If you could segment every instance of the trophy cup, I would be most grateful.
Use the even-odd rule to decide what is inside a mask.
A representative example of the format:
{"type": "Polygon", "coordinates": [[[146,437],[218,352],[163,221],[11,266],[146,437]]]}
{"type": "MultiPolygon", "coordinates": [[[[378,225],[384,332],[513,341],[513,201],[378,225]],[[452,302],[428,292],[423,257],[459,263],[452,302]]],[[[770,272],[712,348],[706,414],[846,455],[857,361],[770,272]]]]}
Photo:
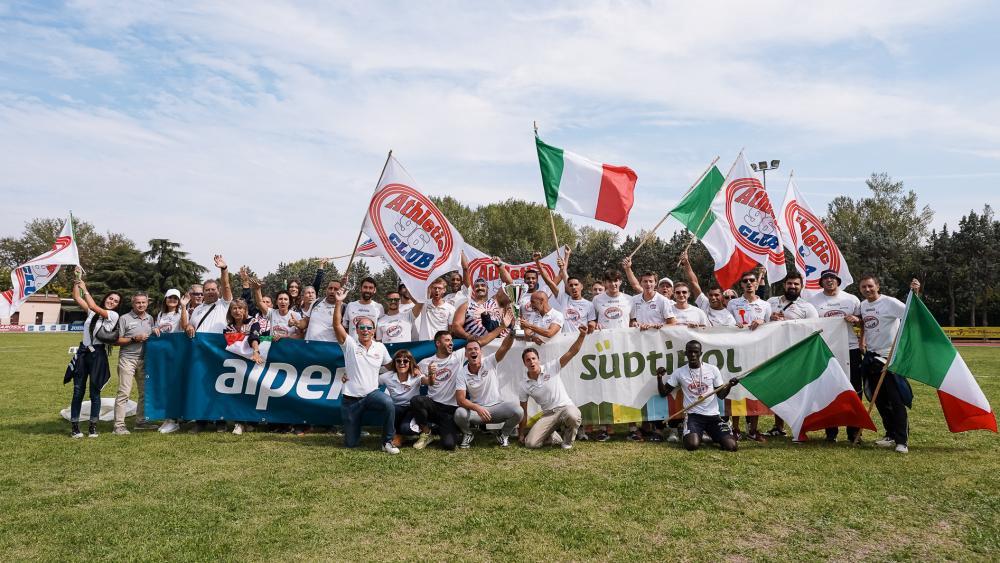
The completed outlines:
{"type": "Polygon", "coordinates": [[[521,310],[520,303],[521,299],[527,290],[527,286],[520,279],[516,283],[505,285],[503,289],[511,303],[512,310],[514,315],[514,331],[515,337],[522,337],[525,335],[524,331],[521,327],[521,310]]]}

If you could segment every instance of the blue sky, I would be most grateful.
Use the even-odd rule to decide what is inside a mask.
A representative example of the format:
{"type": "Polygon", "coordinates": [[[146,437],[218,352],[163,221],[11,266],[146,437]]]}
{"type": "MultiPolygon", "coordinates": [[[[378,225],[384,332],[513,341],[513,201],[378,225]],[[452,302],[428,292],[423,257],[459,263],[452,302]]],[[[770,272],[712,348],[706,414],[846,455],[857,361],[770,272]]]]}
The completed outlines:
{"type": "MultiPolygon", "coordinates": [[[[716,155],[724,172],[743,146],[750,161],[781,159],[781,168],[766,179],[775,206],[781,201],[790,169],[813,208],[821,211],[836,194],[865,195],[864,179],[877,170],[899,178],[935,211],[935,225],[956,223],[961,214],[1000,201],[1000,66],[996,61],[999,10],[989,2],[554,2],[461,3],[457,2],[219,2],[176,3],[79,1],[0,4],[0,129],[0,236],[17,234],[30,217],[64,215],[68,208],[103,230],[121,231],[140,243],[159,236],[178,241],[206,266],[215,252],[265,273],[283,260],[347,253],[386,153],[391,148],[428,195],[452,195],[472,205],[513,197],[542,200],[530,125],[537,119],[543,140],[597,160],[632,166],[640,176],[629,231],[651,227],[716,155]]],[[[679,228],[670,220],[661,233],[679,228]]],[[[600,225],[577,217],[577,225],[600,225]]]]}

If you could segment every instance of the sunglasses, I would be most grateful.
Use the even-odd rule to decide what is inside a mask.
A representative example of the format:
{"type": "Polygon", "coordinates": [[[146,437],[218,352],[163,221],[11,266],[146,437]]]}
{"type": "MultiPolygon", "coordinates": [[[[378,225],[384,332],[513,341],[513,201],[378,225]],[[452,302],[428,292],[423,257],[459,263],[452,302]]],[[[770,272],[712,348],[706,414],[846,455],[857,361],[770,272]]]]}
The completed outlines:
{"type": "Polygon", "coordinates": [[[411,360],[403,358],[398,358],[400,359],[395,359],[395,363],[402,364],[409,364],[411,360]]]}
{"type": "Polygon", "coordinates": [[[748,278],[749,279],[745,279],[741,280],[741,283],[753,283],[757,280],[756,279],[752,279],[748,278]]]}
{"type": "Polygon", "coordinates": [[[401,301],[400,300],[400,298],[387,298],[386,301],[391,302],[401,301]]]}
{"type": "Polygon", "coordinates": [[[357,328],[358,331],[369,331],[374,330],[374,327],[370,325],[358,325],[357,328]]]}
{"type": "Polygon", "coordinates": [[[191,295],[194,296],[202,296],[203,294],[203,292],[192,292],[191,295]]]}
{"type": "Polygon", "coordinates": [[[729,300],[733,298],[733,296],[727,295],[722,295],[722,299],[724,299],[729,300]]]}

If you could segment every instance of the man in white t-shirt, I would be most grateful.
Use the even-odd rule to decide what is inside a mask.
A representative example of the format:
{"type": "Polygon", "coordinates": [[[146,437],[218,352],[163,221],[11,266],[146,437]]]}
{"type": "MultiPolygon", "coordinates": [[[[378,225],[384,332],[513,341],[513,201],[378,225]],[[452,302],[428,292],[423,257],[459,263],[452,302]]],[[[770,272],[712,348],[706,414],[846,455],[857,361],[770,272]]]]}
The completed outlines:
{"type": "MultiPolygon", "coordinates": [[[[826,270],[821,273],[820,283],[823,291],[814,295],[810,300],[821,318],[830,317],[839,317],[845,321],[843,325],[848,337],[850,378],[852,386],[860,398],[862,397],[863,385],[861,370],[862,357],[859,346],[859,339],[853,327],[860,325],[860,300],[855,296],[840,289],[841,279],[837,271],[831,270],[826,270]]],[[[836,427],[826,428],[826,441],[835,442],[839,431],[836,427]]],[[[854,441],[859,431],[857,427],[847,427],[847,433],[848,441],[854,441]]]]}
{"type": "MultiPolygon", "coordinates": [[[[456,310],[464,303],[468,300],[468,294],[464,287],[463,275],[456,271],[445,274],[446,286],[446,294],[443,299],[453,306],[456,310]]],[[[463,264],[463,270],[465,270],[466,259],[465,261],[464,251],[462,254],[463,264]]]]}
{"type": "Polygon", "coordinates": [[[415,320],[411,311],[412,307],[406,311],[400,311],[401,294],[397,291],[391,291],[385,295],[386,307],[385,313],[379,318],[376,330],[376,339],[385,344],[411,342],[413,338],[415,320]]]}
{"type": "Polygon", "coordinates": [[[676,322],[683,325],[694,328],[708,326],[709,322],[706,313],[700,308],[693,305],[689,302],[690,288],[687,283],[680,281],[673,286],[673,294],[675,301],[673,308],[673,312],[676,322]]]}
{"type": "MultiPolygon", "coordinates": [[[[757,291],[760,280],[755,271],[751,270],[741,276],[740,284],[743,291],[743,296],[730,300],[728,308],[736,321],[738,327],[754,330],[769,320],[771,315],[771,308],[769,304],[758,296],[757,291]]],[[[765,438],[758,430],[759,416],[746,416],[748,431],[745,437],[758,442],[766,442],[765,438]]],[[[732,420],[733,426],[733,433],[739,440],[739,417],[733,416],[732,420]]]]}
{"type": "Polygon", "coordinates": [[[382,305],[372,299],[377,291],[377,286],[374,278],[368,277],[362,281],[360,288],[360,299],[347,304],[343,313],[343,322],[352,338],[358,339],[355,325],[358,319],[363,317],[368,318],[379,319],[385,313],[382,305]]]}
{"type": "MultiPolygon", "coordinates": [[[[691,340],[685,345],[685,356],[688,363],[673,371],[665,382],[662,377],[666,374],[666,369],[662,367],[657,370],[657,386],[660,397],[667,397],[675,388],[680,387],[685,408],[693,404],[716,388],[723,387],[717,394],[718,399],[724,399],[734,385],[738,383],[738,378],[732,378],[726,383],[717,367],[702,362],[702,346],[697,340],[691,340]]],[[[722,419],[717,401],[714,397],[703,401],[690,409],[686,414],[683,433],[683,440],[686,451],[694,451],[700,447],[702,434],[707,433],[713,441],[724,451],[737,451],[737,445],[728,425],[722,419]]]]}
{"type": "Polygon", "coordinates": [[[604,292],[595,296],[592,301],[595,311],[595,321],[593,321],[593,328],[602,330],[628,328],[632,306],[632,298],[620,291],[621,281],[621,273],[614,270],[607,270],[604,275],[604,292]]]}
{"type": "MultiPolygon", "coordinates": [[[[768,321],[775,322],[790,320],[812,318],[818,318],[818,314],[814,306],[801,296],[804,278],[797,270],[787,274],[783,282],[784,295],[772,297],[767,301],[772,311],[768,321]]],[[[776,414],[774,418],[774,426],[764,435],[775,437],[788,435],[784,429],[784,420],[776,414]]],[[[798,441],[797,435],[792,441],[798,441]]]]}
{"type": "Polygon", "coordinates": [[[581,326],[578,331],[578,338],[560,358],[543,365],[540,361],[538,351],[534,348],[526,348],[522,353],[522,360],[526,370],[526,377],[522,379],[519,388],[519,395],[523,416],[519,428],[519,433],[526,447],[533,449],[541,448],[555,432],[560,432],[563,449],[571,449],[583,416],[570,398],[559,373],[580,350],[588,331],[581,326]],[[527,402],[530,396],[542,410],[542,416],[535,422],[530,431],[526,432],[528,417],[527,402]]]}
{"type": "MultiPolygon", "coordinates": [[[[858,287],[864,299],[860,302],[859,312],[863,324],[862,345],[865,351],[862,361],[862,370],[866,380],[865,386],[874,392],[894,343],[901,319],[905,312],[905,304],[890,296],[880,295],[880,281],[874,276],[869,275],[861,278],[858,287]]],[[[908,426],[907,399],[913,396],[907,381],[893,372],[886,371],[879,393],[875,398],[875,404],[881,417],[886,436],[874,442],[877,446],[891,448],[900,453],[908,453],[908,426]]],[[[920,293],[920,281],[913,279],[910,286],[912,291],[920,293]]]]}
{"type": "Polygon", "coordinates": [[[581,326],[586,327],[588,331],[592,330],[591,321],[596,325],[596,315],[593,303],[583,297],[583,284],[579,278],[570,276],[567,280],[565,292],[560,294],[555,298],[564,317],[563,334],[575,334],[581,326]]]}
{"type": "Polygon", "coordinates": [[[671,301],[656,291],[656,274],[652,272],[645,272],[638,277],[642,292],[632,297],[632,305],[630,313],[631,326],[636,326],[641,330],[658,329],[666,325],[677,324],[671,301]]]}
{"type": "Polygon", "coordinates": [[[562,313],[550,306],[547,294],[540,290],[532,293],[530,301],[534,312],[531,323],[526,319],[522,319],[521,326],[525,330],[526,338],[537,344],[543,344],[551,338],[561,332],[565,321],[562,313]]]}
{"type": "Polygon", "coordinates": [[[705,312],[708,326],[736,326],[736,321],[727,308],[728,303],[736,293],[730,289],[723,290],[717,286],[711,286],[707,292],[703,292],[698,279],[691,266],[687,251],[683,251],[680,257],[680,265],[684,267],[687,283],[690,293],[687,298],[688,303],[693,303],[700,309],[705,312]]]}
{"type": "Polygon", "coordinates": [[[434,339],[436,334],[441,331],[448,331],[456,313],[456,308],[445,300],[446,282],[442,279],[438,279],[430,285],[428,292],[429,301],[414,306],[413,311],[416,321],[418,340],[429,340],[434,339]]]}
{"type": "Polygon", "coordinates": [[[214,255],[214,263],[220,269],[221,295],[219,282],[212,279],[207,280],[202,284],[204,293],[202,303],[193,309],[189,317],[188,325],[185,330],[189,337],[193,337],[196,332],[221,334],[227,325],[227,318],[228,309],[233,297],[228,271],[228,266],[221,255],[214,255]]]}
{"type": "Polygon", "coordinates": [[[299,329],[305,332],[305,340],[312,341],[335,342],[336,338],[333,325],[334,310],[341,308],[341,304],[337,302],[336,295],[341,289],[341,281],[332,280],[327,283],[325,290],[325,298],[314,302],[307,313],[298,323],[299,329]]]}
{"type": "MultiPolygon", "coordinates": [[[[472,340],[465,346],[465,357],[467,361],[459,375],[463,379],[468,397],[458,392],[457,399],[459,407],[455,412],[454,419],[462,434],[462,439],[459,447],[465,449],[470,447],[474,437],[472,428],[480,424],[489,423],[504,424],[495,436],[500,447],[508,447],[510,437],[515,433],[522,414],[517,401],[505,399],[501,393],[497,367],[510,349],[514,340],[513,331],[508,330],[506,336],[496,353],[484,357],[479,342],[472,340]]],[[[503,325],[508,326],[513,319],[512,314],[507,312],[503,325]]]]}
{"type": "Polygon", "coordinates": [[[399,449],[392,444],[395,433],[395,409],[391,398],[379,390],[379,373],[382,368],[392,368],[392,358],[384,344],[374,340],[375,319],[367,317],[358,317],[356,325],[358,336],[357,340],[349,335],[343,324],[341,305],[346,297],[346,291],[340,288],[335,295],[336,304],[333,317],[333,328],[337,340],[342,346],[345,365],[344,383],[341,394],[341,414],[344,431],[344,445],[348,448],[358,447],[360,440],[362,417],[367,410],[379,413],[383,425],[382,450],[390,454],[399,454],[399,449]]]}
{"type": "Polygon", "coordinates": [[[397,288],[397,290],[400,295],[400,300],[399,311],[404,312],[412,309],[416,304],[404,283],[400,283],[397,288]]]}

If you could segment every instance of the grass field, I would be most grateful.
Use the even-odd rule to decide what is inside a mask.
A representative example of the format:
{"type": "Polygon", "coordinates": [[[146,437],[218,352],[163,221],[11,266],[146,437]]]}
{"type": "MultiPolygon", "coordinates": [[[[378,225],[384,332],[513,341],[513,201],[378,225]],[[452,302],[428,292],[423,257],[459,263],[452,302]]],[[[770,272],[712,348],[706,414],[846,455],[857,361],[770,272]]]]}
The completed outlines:
{"type": "MultiPolygon", "coordinates": [[[[777,439],[763,445],[741,443],[741,451],[726,455],[713,449],[690,453],[666,444],[580,443],[573,451],[501,449],[480,439],[471,450],[448,453],[432,449],[389,456],[373,450],[345,452],[334,435],[215,434],[136,432],[124,438],[111,435],[110,423],[102,423],[100,438],[71,440],[58,411],[68,405],[72,388],[61,384],[72,335],[0,335],[0,463],[0,559],[9,560],[275,560],[360,559],[565,560],[648,559],[707,561],[784,560],[998,560],[1000,548],[1000,437],[991,433],[949,434],[932,390],[917,385],[909,455],[897,454],[868,445],[826,444],[820,439],[798,447],[777,439]]],[[[961,348],[994,407],[1000,404],[1000,348],[961,348]]],[[[104,396],[113,396],[117,379],[111,379],[104,396]]]]}

